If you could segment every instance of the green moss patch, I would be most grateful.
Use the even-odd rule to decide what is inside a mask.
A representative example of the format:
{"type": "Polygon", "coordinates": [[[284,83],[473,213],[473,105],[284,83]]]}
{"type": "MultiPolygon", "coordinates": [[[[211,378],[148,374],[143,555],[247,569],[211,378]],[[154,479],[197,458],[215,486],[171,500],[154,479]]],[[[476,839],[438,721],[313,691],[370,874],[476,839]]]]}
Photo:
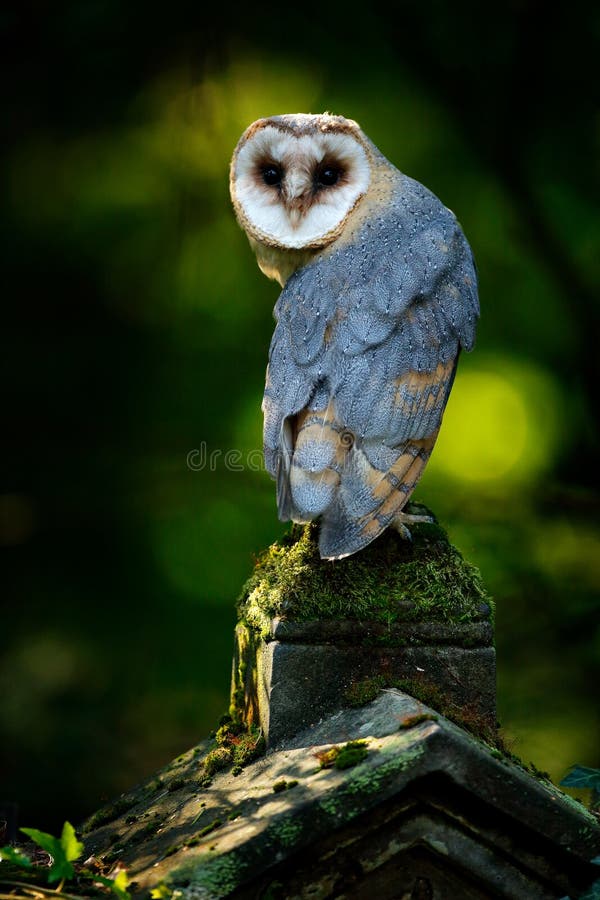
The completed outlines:
{"type": "MultiPolygon", "coordinates": [[[[500,746],[504,751],[504,746],[495,725],[490,722],[489,718],[468,707],[459,705],[437,685],[423,676],[401,679],[392,677],[374,676],[352,683],[346,692],[345,701],[348,706],[358,707],[371,702],[383,688],[393,688],[401,691],[422,702],[434,710],[493,746],[500,746]]],[[[427,719],[436,719],[430,714],[423,713],[408,718],[400,723],[400,728],[409,728],[427,719]]]]}
{"type": "Polygon", "coordinates": [[[294,787],[297,786],[298,782],[297,780],[286,781],[285,779],[277,780],[273,785],[273,793],[281,793],[294,787]]]}
{"type": "Polygon", "coordinates": [[[317,754],[321,768],[329,768],[334,767],[341,770],[353,767],[363,761],[368,754],[367,741],[363,740],[351,741],[341,746],[335,746],[327,750],[317,754]]]}
{"type": "MultiPolygon", "coordinates": [[[[396,619],[465,622],[481,618],[482,603],[491,603],[483,587],[478,569],[463,559],[458,550],[449,543],[446,533],[436,524],[421,523],[412,527],[413,542],[404,541],[392,528],[359,553],[339,561],[321,560],[318,550],[318,526],[312,523],[305,526],[293,526],[289,534],[259,557],[253,574],[244,587],[239,603],[240,619],[252,628],[267,635],[271,617],[284,617],[297,621],[320,619],[354,619],[392,624],[396,619]]],[[[412,512],[423,513],[423,508],[413,507],[412,512]]]]}
{"type": "Polygon", "coordinates": [[[345,697],[345,702],[347,706],[354,707],[360,707],[366,705],[376,699],[382,689],[390,686],[384,676],[372,676],[352,683],[346,692],[345,697]]]}
{"type": "Polygon", "coordinates": [[[184,849],[188,849],[197,846],[203,842],[206,837],[217,829],[221,827],[223,823],[220,819],[215,819],[204,827],[194,835],[168,847],[164,854],[164,858],[174,855],[184,849]]]}
{"type": "Polygon", "coordinates": [[[112,803],[100,809],[87,819],[82,828],[82,833],[86,834],[104,825],[111,823],[137,804],[139,798],[132,796],[123,796],[112,803]]]}
{"type": "Polygon", "coordinates": [[[205,776],[208,780],[219,771],[232,767],[232,774],[238,774],[242,771],[243,767],[265,753],[265,743],[262,730],[252,725],[248,727],[226,715],[221,720],[221,724],[215,734],[215,745],[206,755],[201,762],[205,776]]]}
{"type": "Polygon", "coordinates": [[[426,713],[419,713],[405,718],[400,722],[399,729],[410,729],[426,721],[437,721],[438,719],[437,715],[426,713]]]}
{"type": "Polygon", "coordinates": [[[219,819],[214,819],[211,823],[207,824],[204,828],[200,830],[197,837],[201,838],[211,833],[222,825],[222,821],[219,819]]]}
{"type": "MultiPolygon", "coordinates": [[[[422,676],[409,679],[387,678],[380,675],[352,683],[346,693],[345,700],[347,705],[356,707],[368,704],[377,697],[380,691],[385,688],[393,688],[399,690],[424,703],[486,744],[494,758],[515,764],[541,781],[551,782],[550,774],[540,770],[531,762],[526,763],[509,749],[500,729],[500,723],[492,724],[489,719],[470,707],[459,705],[437,685],[422,676]]],[[[399,722],[399,730],[407,730],[425,721],[437,721],[437,715],[423,712],[405,718],[399,722]]]]}
{"type": "Polygon", "coordinates": [[[217,772],[228,767],[232,763],[233,755],[232,749],[227,747],[217,747],[207,754],[203,761],[205,774],[210,778],[217,772]]]}

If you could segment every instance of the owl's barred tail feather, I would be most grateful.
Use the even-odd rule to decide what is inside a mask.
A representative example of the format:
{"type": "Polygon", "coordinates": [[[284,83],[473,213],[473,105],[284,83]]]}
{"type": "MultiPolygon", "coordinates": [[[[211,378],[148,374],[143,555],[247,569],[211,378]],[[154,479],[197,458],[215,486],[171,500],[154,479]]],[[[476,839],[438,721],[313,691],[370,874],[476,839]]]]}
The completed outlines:
{"type": "Polygon", "coordinates": [[[289,475],[289,485],[293,516],[297,522],[299,516],[301,521],[311,520],[325,512],[334,501],[347,460],[347,456],[350,448],[347,433],[340,429],[335,419],[333,404],[329,403],[324,410],[314,411],[306,409],[299,413],[287,427],[292,429],[293,451],[290,462],[289,475]]]}
{"type": "Polygon", "coordinates": [[[354,462],[361,474],[363,503],[372,507],[360,516],[356,516],[356,481],[353,477],[346,482],[342,481],[336,504],[322,516],[319,543],[321,557],[329,559],[338,559],[362,549],[381,534],[398,517],[410,498],[430,456],[438,434],[438,429],[426,439],[405,441],[397,449],[398,455],[396,461],[387,472],[381,472],[369,463],[367,445],[365,454],[357,446],[354,451],[354,462]]]}
{"type": "Polygon", "coordinates": [[[336,420],[333,405],[330,401],[326,409],[317,411],[305,410],[285,423],[282,438],[283,453],[278,476],[279,513],[281,518],[304,522],[320,517],[320,550],[322,558],[337,559],[360,550],[374,539],[393,522],[408,501],[426,465],[437,436],[437,431],[423,440],[405,440],[394,450],[395,460],[384,472],[372,464],[370,458],[376,455],[375,441],[365,441],[362,446],[349,431],[340,427],[336,420]]]}

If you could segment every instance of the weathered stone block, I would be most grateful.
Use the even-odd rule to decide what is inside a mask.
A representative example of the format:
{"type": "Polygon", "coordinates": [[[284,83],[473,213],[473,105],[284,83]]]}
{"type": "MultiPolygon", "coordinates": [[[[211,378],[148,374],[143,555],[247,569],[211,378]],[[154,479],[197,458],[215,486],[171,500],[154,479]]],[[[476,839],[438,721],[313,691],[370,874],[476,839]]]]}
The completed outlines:
{"type": "Polygon", "coordinates": [[[361,682],[379,680],[381,686],[403,685],[414,693],[424,692],[428,699],[437,696],[493,727],[495,723],[495,651],[491,644],[492,633],[489,620],[445,627],[437,623],[414,623],[403,632],[396,627],[383,636],[377,623],[327,622],[291,623],[274,619],[269,640],[255,634],[243,624],[237,626],[233,676],[234,704],[244,711],[243,717],[247,723],[260,723],[269,748],[276,747],[301,729],[311,726],[335,710],[350,704],[361,682]],[[399,646],[400,632],[407,643],[399,646]]]}

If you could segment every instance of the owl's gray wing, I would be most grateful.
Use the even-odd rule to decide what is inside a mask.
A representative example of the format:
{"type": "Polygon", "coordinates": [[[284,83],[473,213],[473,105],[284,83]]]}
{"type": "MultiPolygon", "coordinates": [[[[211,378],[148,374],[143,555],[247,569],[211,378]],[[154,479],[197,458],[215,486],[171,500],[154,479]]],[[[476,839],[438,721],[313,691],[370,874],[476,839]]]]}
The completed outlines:
{"type": "Polygon", "coordinates": [[[385,215],[367,222],[351,243],[310,264],[290,278],[278,301],[263,408],[265,415],[265,456],[268,468],[277,479],[280,518],[306,521],[321,516],[320,548],[322,556],[336,559],[364,547],[392,522],[409,499],[433,448],[452,383],[460,348],[472,348],[478,311],[476,276],[471,251],[454,216],[426,189],[406,177],[385,215]]]}

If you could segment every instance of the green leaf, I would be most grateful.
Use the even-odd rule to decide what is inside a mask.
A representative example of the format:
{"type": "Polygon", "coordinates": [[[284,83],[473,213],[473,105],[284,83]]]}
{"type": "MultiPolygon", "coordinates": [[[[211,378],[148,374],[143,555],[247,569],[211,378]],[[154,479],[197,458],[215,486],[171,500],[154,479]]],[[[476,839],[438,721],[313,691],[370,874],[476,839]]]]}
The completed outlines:
{"type": "Polygon", "coordinates": [[[129,880],[125,869],[119,871],[114,879],[107,878],[99,875],[93,875],[92,880],[105,886],[110,888],[117,896],[121,900],[131,900],[131,895],[126,889],[129,883],[129,880]]]}
{"type": "Polygon", "coordinates": [[[59,855],[62,851],[59,840],[51,834],[43,832],[33,828],[26,828],[24,827],[19,829],[44,850],[54,857],[58,851],[59,855]]]}
{"type": "Polygon", "coordinates": [[[112,891],[122,900],[130,900],[130,895],[127,890],[129,882],[126,870],[119,871],[113,882],[112,891]]]}
{"type": "Polygon", "coordinates": [[[29,869],[34,866],[28,857],[9,845],[4,847],[0,848],[0,859],[17,865],[29,869]]]}
{"type": "Polygon", "coordinates": [[[73,827],[69,822],[65,822],[60,840],[50,834],[31,828],[21,828],[20,830],[29,837],[52,857],[52,864],[48,872],[48,882],[50,883],[64,879],[68,880],[74,876],[74,869],[71,862],[79,857],[83,850],[83,844],[77,840],[73,827]]]}
{"type": "Polygon", "coordinates": [[[559,785],[564,786],[583,789],[591,789],[596,791],[600,791],[600,769],[592,768],[579,765],[575,765],[567,775],[562,780],[559,785]]]}
{"type": "Polygon", "coordinates": [[[156,888],[152,889],[150,895],[153,900],[170,900],[173,892],[163,881],[156,888]]]}
{"type": "Polygon", "coordinates": [[[67,820],[64,824],[60,841],[62,847],[67,861],[74,861],[80,857],[84,850],[84,844],[77,839],[73,826],[67,820]]]}

